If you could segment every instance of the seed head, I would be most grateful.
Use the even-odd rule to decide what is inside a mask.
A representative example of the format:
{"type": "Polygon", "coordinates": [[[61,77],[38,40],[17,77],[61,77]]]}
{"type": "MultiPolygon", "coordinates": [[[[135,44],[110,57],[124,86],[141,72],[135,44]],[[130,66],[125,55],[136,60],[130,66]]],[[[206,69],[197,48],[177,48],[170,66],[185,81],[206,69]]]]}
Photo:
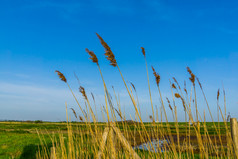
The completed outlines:
{"type": "Polygon", "coordinates": [[[187,70],[191,76],[189,79],[190,79],[190,80],[193,84],[194,86],[195,84],[195,75],[194,75],[189,67],[187,67],[187,70]]]}
{"type": "Polygon", "coordinates": [[[77,115],[74,109],[73,108],[69,108],[73,111],[73,113],[77,119],[77,115]]]}
{"type": "Polygon", "coordinates": [[[57,73],[60,79],[66,83],[67,83],[67,79],[65,77],[60,71],[56,70],[55,72],[57,73]]]}
{"type": "Polygon", "coordinates": [[[167,101],[169,105],[169,107],[171,110],[172,111],[173,110],[169,100],[166,96],[167,101]]]}
{"type": "Polygon", "coordinates": [[[154,120],[152,116],[150,115],[149,117],[152,122],[154,122],[154,120]]]}
{"type": "Polygon", "coordinates": [[[154,68],[153,69],[153,65],[152,67],[153,73],[155,77],[157,85],[159,85],[160,81],[160,75],[157,73],[156,72],[154,68]]]}
{"type": "Polygon", "coordinates": [[[183,104],[184,110],[185,111],[186,111],[186,107],[184,102],[185,101],[181,99],[183,104]]]}
{"type": "Polygon", "coordinates": [[[133,83],[131,81],[130,83],[131,85],[136,92],[136,89],[133,83]]]}
{"type": "Polygon", "coordinates": [[[173,77],[174,82],[176,83],[179,89],[181,89],[179,84],[175,77],[173,77]]]}
{"type": "Polygon", "coordinates": [[[181,98],[180,94],[176,93],[174,94],[176,98],[181,98]]]}
{"type": "Polygon", "coordinates": [[[171,111],[173,110],[170,104],[169,105],[169,109],[170,107],[171,111]]]}
{"type": "Polygon", "coordinates": [[[188,93],[187,92],[186,85],[186,81],[184,81],[184,90],[187,95],[188,93]]]}
{"type": "Polygon", "coordinates": [[[79,90],[80,92],[80,94],[81,92],[83,96],[86,100],[87,98],[87,97],[84,87],[80,86],[79,90]]]}
{"type": "Polygon", "coordinates": [[[176,87],[174,83],[172,84],[172,88],[176,89],[176,87]]]}
{"type": "Polygon", "coordinates": [[[91,95],[94,101],[95,101],[95,99],[93,93],[91,91],[91,95]]]}
{"type": "Polygon", "coordinates": [[[79,119],[83,122],[84,122],[83,118],[80,116],[79,115],[79,119]]]}
{"type": "Polygon", "coordinates": [[[182,102],[184,109],[185,111],[186,109],[185,103],[184,99],[179,95],[181,94],[175,93],[175,97],[178,98],[180,98],[182,102]]]}
{"type": "Polygon", "coordinates": [[[184,88],[185,93],[188,94],[187,90],[188,89],[184,88]]]}
{"type": "Polygon", "coordinates": [[[220,92],[220,90],[218,88],[217,95],[217,100],[219,100],[220,92]]]}
{"type": "Polygon", "coordinates": [[[105,54],[104,54],[109,61],[110,61],[110,65],[114,66],[115,68],[117,65],[117,63],[114,55],[110,48],[107,44],[102,38],[99,34],[96,33],[96,34],[105,50],[105,54]]]}
{"type": "Polygon", "coordinates": [[[141,46],[142,52],[145,58],[145,49],[142,47],[141,46]]]}
{"type": "Polygon", "coordinates": [[[85,49],[86,51],[90,56],[89,60],[90,58],[94,63],[98,64],[98,59],[94,52],[89,50],[87,48],[85,49]]]}
{"type": "Polygon", "coordinates": [[[170,102],[168,98],[166,97],[168,103],[170,104],[170,102]]]}

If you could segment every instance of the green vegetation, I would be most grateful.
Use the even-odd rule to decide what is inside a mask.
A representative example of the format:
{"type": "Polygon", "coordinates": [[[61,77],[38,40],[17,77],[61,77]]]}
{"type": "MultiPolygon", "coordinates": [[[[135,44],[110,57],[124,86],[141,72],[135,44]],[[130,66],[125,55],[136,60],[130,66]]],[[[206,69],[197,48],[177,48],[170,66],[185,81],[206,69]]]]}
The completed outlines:
{"type": "MultiPolygon", "coordinates": [[[[43,122],[39,123],[33,122],[0,122],[0,159],[12,158],[27,159],[32,159],[36,158],[36,154],[40,148],[40,152],[45,145],[46,145],[49,150],[52,146],[52,142],[51,137],[56,133],[58,137],[61,133],[66,139],[68,138],[67,131],[67,123],[63,122],[59,123],[55,122],[43,122]],[[43,146],[37,133],[37,129],[45,140],[45,144],[44,142],[43,146]]],[[[71,123],[73,131],[77,131],[78,129],[87,131],[87,127],[85,123],[77,122],[73,122],[71,123]]],[[[186,123],[180,122],[179,125],[180,136],[185,135],[186,131],[186,123]]],[[[215,131],[212,123],[208,122],[206,124],[209,128],[208,130],[209,134],[214,134],[215,131]]],[[[174,122],[170,122],[169,125],[172,133],[176,134],[176,127],[174,122]]],[[[131,132],[135,130],[139,131],[134,124],[128,124],[128,128],[131,132]]],[[[224,123],[220,123],[220,132],[225,135],[225,130],[224,123]]],[[[147,131],[150,132],[152,123],[144,123],[147,131]]],[[[138,154],[143,154],[148,157],[149,152],[141,150],[137,150],[138,154]]],[[[127,138],[131,145],[134,145],[134,140],[132,136],[127,138]]],[[[103,129],[106,127],[106,123],[97,123],[97,125],[103,129]]],[[[118,128],[123,132],[124,132],[122,123],[118,123],[118,128]]],[[[165,131],[167,128],[166,123],[161,123],[164,125],[162,127],[165,131]]],[[[140,143],[140,141],[136,141],[136,145],[140,143]]],[[[154,123],[157,125],[160,123],[154,123]]],[[[219,125],[216,122],[215,125],[219,125]]],[[[93,126],[93,123],[90,124],[93,126]]],[[[193,132],[194,130],[190,132],[193,132]]],[[[202,128],[201,131],[202,134],[202,128]]],[[[83,136],[86,137],[86,135],[83,136]]]]}
{"type": "MultiPolygon", "coordinates": [[[[26,129],[26,127],[20,127],[21,123],[16,124],[12,123],[5,123],[0,122],[0,127],[1,125],[0,132],[0,157],[1,159],[14,158],[18,158],[22,159],[24,158],[29,159],[36,158],[36,153],[38,150],[38,145],[40,149],[40,140],[36,132],[35,131],[34,133],[32,129],[26,129]]],[[[46,143],[51,144],[52,144],[50,138],[46,135],[45,134],[46,143]]]]}

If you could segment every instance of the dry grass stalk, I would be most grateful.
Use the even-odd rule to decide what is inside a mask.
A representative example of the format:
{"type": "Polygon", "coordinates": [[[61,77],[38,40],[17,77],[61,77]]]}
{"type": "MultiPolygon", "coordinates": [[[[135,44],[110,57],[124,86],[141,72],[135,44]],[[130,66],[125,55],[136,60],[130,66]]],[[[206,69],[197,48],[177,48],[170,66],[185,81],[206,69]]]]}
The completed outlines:
{"type": "Polygon", "coordinates": [[[96,34],[105,50],[105,54],[104,54],[109,61],[110,61],[110,65],[114,66],[115,68],[117,65],[117,63],[114,55],[110,48],[100,35],[96,33],[96,34]]]}
{"type": "MultiPolygon", "coordinates": [[[[175,84],[171,85],[172,95],[173,99],[174,111],[175,115],[177,139],[178,147],[175,147],[174,143],[171,139],[171,144],[166,146],[169,146],[165,148],[165,152],[163,157],[172,158],[182,158],[181,153],[182,149],[180,149],[179,138],[179,127],[177,119],[177,112],[175,104],[174,96],[181,99],[182,100],[185,111],[185,121],[187,121],[186,118],[186,111],[189,118],[189,122],[193,123],[193,125],[189,125],[189,131],[187,135],[187,127],[186,130],[186,136],[191,134],[190,133],[190,126],[192,126],[196,134],[198,141],[198,147],[200,151],[201,156],[199,157],[203,158],[207,158],[211,155],[209,151],[213,152],[216,151],[216,157],[220,157],[219,155],[221,155],[221,157],[221,158],[226,157],[225,154],[218,154],[218,149],[217,152],[216,149],[217,148],[212,148],[212,146],[214,147],[210,139],[208,132],[205,127],[203,127],[207,136],[206,135],[203,141],[200,132],[200,125],[198,119],[197,122],[197,127],[193,119],[190,106],[192,105],[191,101],[193,101],[195,105],[197,103],[196,98],[196,93],[195,96],[195,100],[192,100],[192,94],[191,92],[190,99],[190,103],[189,100],[185,101],[189,97],[185,98],[184,99],[183,92],[175,78],[174,77],[175,84]],[[172,87],[178,91],[180,90],[182,92],[176,93],[174,95],[172,87]],[[210,145],[205,145],[207,144],[205,140],[210,140],[208,141],[212,144],[210,145]],[[166,149],[167,149],[169,153],[166,153],[166,149]],[[204,156],[205,152],[208,156],[204,156]],[[204,150],[208,148],[210,150],[204,150]],[[186,109],[187,106],[187,111],[186,109]]],[[[92,155],[86,150],[90,149],[90,147],[88,143],[91,141],[87,138],[84,139],[88,140],[86,142],[82,140],[82,142],[80,143],[75,142],[77,146],[76,148],[80,147],[79,148],[79,150],[76,150],[75,154],[79,153],[83,156],[77,157],[75,157],[73,152],[72,154],[72,150],[74,151],[74,145],[69,145],[71,148],[70,153],[67,157],[66,150],[63,156],[65,156],[65,157],[54,157],[57,158],[68,158],[66,157],[74,158],[92,158],[92,155]],[[88,144],[85,149],[85,144],[88,144]]],[[[186,145],[186,146],[184,154],[186,153],[188,158],[188,156],[194,159],[194,156],[195,152],[193,152],[193,148],[190,148],[190,137],[189,139],[188,145],[186,145]]],[[[195,78],[196,78],[201,88],[202,89],[202,88],[201,84],[197,78],[191,71],[189,68],[187,68],[189,73],[192,76],[188,79],[193,83],[193,86],[195,86],[195,78]]],[[[152,152],[148,152],[147,158],[161,158],[161,152],[156,154],[152,152]]],[[[129,127],[126,122],[122,122],[123,126],[123,129],[127,135],[130,134],[129,127]]],[[[138,126],[138,130],[140,130],[140,126],[143,128],[142,131],[138,131],[148,138],[146,130],[144,128],[143,121],[142,124],[138,126]]],[[[158,86],[160,81],[160,76],[156,73],[154,69],[152,68],[154,72],[153,72],[156,78],[156,82],[158,86]]],[[[105,48],[106,51],[105,56],[108,51],[107,47],[110,49],[105,43],[106,42],[102,43],[102,39],[100,39],[101,37],[97,34],[102,44],[105,48]]],[[[59,76],[62,81],[67,82],[66,79],[61,72],[57,72],[59,76]],[[62,80],[63,76],[65,80],[62,80]]],[[[102,154],[103,158],[107,158],[108,152],[110,151],[110,147],[106,148],[105,153],[102,154]]],[[[93,155],[98,153],[99,150],[94,146],[94,148],[92,147],[91,149],[93,153],[93,155]]],[[[118,115],[122,118],[123,115],[120,110],[119,106],[119,111],[114,108],[118,115]]],[[[130,157],[128,153],[124,154],[124,156],[121,155],[121,152],[118,152],[117,156],[128,157],[130,157]]],[[[130,96],[132,99],[134,106],[137,107],[137,104],[135,103],[133,95],[132,95],[128,92],[130,96]]],[[[219,125],[218,127],[214,124],[214,128],[215,128],[217,134],[219,134],[219,125]]],[[[163,108],[165,107],[164,106],[160,90],[159,91],[162,104],[161,110],[163,108]]],[[[52,155],[58,155],[56,151],[58,150],[54,149],[52,155]]],[[[184,90],[188,96],[187,92],[186,85],[184,82],[184,90]]],[[[167,97],[167,100],[169,104],[170,109],[172,110],[169,99],[167,97]]],[[[94,63],[98,63],[94,60],[93,61],[93,56],[89,54],[92,57],[90,58],[94,63]]],[[[219,99],[220,93],[218,90],[217,96],[217,100],[219,99]]],[[[141,47],[144,58],[145,56],[145,51],[141,47]]],[[[232,156],[232,148],[231,150],[232,145],[230,144],[230,153],[232,156]]],[[[153,122],[155,120],[154,119],[151,115],[150,118],[153,122]]],[[[206,96],[205,98],[205,96],[203,90],[202,91],[207,104],[206,96]]],[[[83,118],[79,116],[79,120],[83,121],[83,118]]],[[[221,109],[219,105],[218,108],[222,115],[221,109]]],[[[171,134],[170,130],[168,128],[167,133],[171,134]]],[[[226,130],[229,134],[229,130],[227,128],[227,124],[226,126],[226,130]]],[[[147,157],[142,154],[142,158],[146,158],[147,157]]],[[[84,92],[85,96],[86,96],[85,90],[83,89],[84,90],[80,93],[84,92]]],[[[207,105],[209,110],[210,115],[211,113],[208,104],[207,105]]],[[[205,126],[206,126],[205,120],[204,116],[204,126],[205,126]]],[[[93,134],[92,130],[88,131],[88,132],[93,134]]],[[[87,118],[86,117],[85,121],[87,125],[87,118]]],[[[167,128],[162,128],[162,132],[163,131],[167,128]]],[[[135,89],[133,84],[131,83],[132,87],[135,89]]],[[[111,99],[109,94],[107,98],[111,99]]],[[[165,108],[164,110],[165,116],[166,116],[166,115],[165,108]]],[[[224,117],[222,116],[223,120],[226,121],[224,117]]],[[[169,127],[169,125],[166,117],[166,120],[167,123],[169,127]]],[[[85,115],[87,116],[87,114],[84,110],[85,115]]],[[[159,135],[162,135],[166,132],[164,132],[159,135]]],[[[119,104],[117,105],[120,105],[120,102],[116,102],[119,104]]],[[[145,139],[145,137],[141,137],[143,138],[141,140],[145,139]]],[[[87,126],[90,127],[89,123],[87,126]]],[[[112,62],[109,58],[108,60],[112,62]]],[[[213,124],[214,122],[212,117],[213,124]]],[[[191,91],[192,93],[192,89],[191,87],[191,91]]],[[[90,108],[90,104],[88,104],[89,106],[90,108]]],[[[219,136],[219,140],[221,140],[220,138],[219,136]]],[[[109,146],[113,146],[111,145],[109,144],[109,146]]],[[[117,64],[114,65],[117,66],[117,64]]],[[[73,139],[72,142],[74,142],[73,139]]],[[[195,92],[195,87],[194,90],[195,92]]],[[[132,88],[131,91],[132,93],[132,88]]],[[[93,95],[92,96],[94,99],[93,95]]],[[[162,113],[161,116],[162,118],[162,113]]],[[[95,137],[97,136],[96,134],[95,137]]],[[[61,144],[64,145],[66,144],[61,144]]],[[[217,149],[219,148],[218,146],[217,149]]]]}
{"type": "Polygon", "coordinates": [[[60,71],[56,70],[55,72],[57,73],[60,79],[66,83],[67,83],[67,79],[65,77],[60,71]]]}
{"type": "Polygon", "coordinates": [[[121,113],[122,112],[120,112],[115,108],[114,108],[116,112],[122,120],[125,120],[121,113]]]}
{"type": "Polygon", "coordinates": [[[198,77],[196,77],[196,79],[201,89],[202,90],[203,90],[201,82],[200,82],[198,77]]]}
{"type": "Polygon", "coordinates": [[[196,113],[196,117],[197,123],[199,119],[198,118],[199,114],[198,116],[199,112],[198,114],[197,101],[196,93],[195,84],[195,80],[196,76],[194,75],[189,67],[187,67],[187,71],[188,71],[191,77],[188,79],[192,82],[194,90],[194,95],[195,103],[194,102],[195,106],[196,111],[195,109],[196,113]]]}
{"type": "Polygon", "coordinates": [[[150,99],[151,105],[152,110],[153,120],[155,120],[154,108],[152,98],[150,84],[149,80],[149,76],[148,67],[145,54],[145,49],[142,47],[141,46],[142,52],[144,56],[146,67],[147,76],[148,86],[150,99]]]}
{"type": "Polygon", "coordinates": [[[84,113],[86,118],[88,118],[88,115],[86,111],[84,109],[83,111],[84,113]]]}

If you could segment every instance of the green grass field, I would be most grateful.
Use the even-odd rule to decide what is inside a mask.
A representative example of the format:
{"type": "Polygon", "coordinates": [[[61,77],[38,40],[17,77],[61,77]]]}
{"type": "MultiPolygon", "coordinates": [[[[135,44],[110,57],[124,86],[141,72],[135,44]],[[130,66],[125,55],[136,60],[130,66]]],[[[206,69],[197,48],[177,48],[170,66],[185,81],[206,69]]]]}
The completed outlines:
{"type": "MultiPolygon", "coordinates": [[[[40,139],[44,138],[44,145],[47,145],[47,147],[52,147],[52,142],[51,138],[53,134],[57,136],[61,132],[67,140],[67,123],[61,122],[63,123],[45,122],[41,123],[29,122],[0,122],[0,159],[14,158],[27,159],[32,159],[36,158],[36,152],[43,147],[40,139]],[[41,137],[39,137],[37,131],[40,132],[41,137]]],[[[78,129],[78,128],[82,131],[87,131],[86,125],[83,123],[76,123],[72,122],[72,128],[75,133],[78,129]]],[[[179,123],[179,131],[181,136],[186,135],[186,127],[185,123],[179,123]]],[[[206,124],[208,129],[209,134],[216,134],[212,123],[207,122],[206,124]]],[[[175,123],[170,122],[169,125],[172,133],[176,134],[175,131],[175,123]]],[[[224,123],[220,123],[220,133],[225,135],[224,123]]],[[[149,133],[152,125],[151,123],[143,123],[149,133]]],[[[128,141],[133,145],[133,144],[137,145],[133,141],[132,136],[127,136],[128,141]]],[[[128,123],[129,127],[129,131],[133,132],[134,128],[134,124],[128,123]]],[[[104,123],[97,123],[103,130],[106,124],[104,123]]],[[[123,134],[123,129],[122,123],[118,123],[117,127],[121,129],[123,134]]],[[[138,154],[142,153],[146,154],[146,151],[138,150],[138,154]]],[[[163,123],[164,130],[166,130],[166,123],[163,123]]],[[[193,129],[191,129],[190,135],[193,134],[193,129]]],[[[203,130],[201,127],[201,134],[203,134],[203,130]]],[[[196,139],[193,141],[196,142],[196,139]]],[[[219,123],[214,123],[217,124],[219,123]]]]}

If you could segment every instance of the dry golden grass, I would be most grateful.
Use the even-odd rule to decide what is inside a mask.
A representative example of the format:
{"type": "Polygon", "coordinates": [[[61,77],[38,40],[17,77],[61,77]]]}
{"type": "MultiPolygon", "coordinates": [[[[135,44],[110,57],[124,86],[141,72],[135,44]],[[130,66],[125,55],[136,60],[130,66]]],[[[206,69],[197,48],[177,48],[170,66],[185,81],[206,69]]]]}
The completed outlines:
{"type": "MultiPolygon", "coordinates": [[[[221,130],[221,123],[215,124],[211,111],[201,84],[199,80],[193,73],[189,67],[186,68],[190,76],[189,80],[191,83],[191,89],[189,92],[185,81],[183,90],[180,86],[178,81],[173,77],[174,83],[170,82],[172,99],[166,98],[168,106],[172,114],[174,124],[169,123],[165,107],[164,98],[159,86],[161,77],[152,66],[154,78],[159,92],[159,97],[161,102],[160,109],[156,108],[156,112],[154,112],[154,105],[151,97],[150,84],[145,53],[145,49],[141,47],[146,64],[148,84],[151,105],[153,114],[148,116],[152,123],[144,123],[142,119],[139,104],[139,99],[134,84],[130,83],[130,86],[126,83],[112,50],[99,34],[96,34],[105,50],[105,58],[110,61],[110,65],[117,67],[135,110],[135,119],[131,118],[130,122],[126,120],[125,116],[122,112],[118,96],[113,87],[116,102],[114,104],[110,95],[103,77],[101,69],[98,63],[98,59],[93,51],[85,50],[89,55],[92,62],[97,64],[103,83],[105,95],[105,106],[101,107],[102,112],[101,116],[107,121],[106,127],[102,127],[98,122],[95,114],[96,110],[96,104],[93,94],[92,96],[95,106],[95,113],[89,101],[84,87],[80,86],[79,90],[83,95],[86,106],[86,113],[75,96],[64,75],[60,72],[56,71],[60,79],[67,84],[77,103],[81,111],[78,119],[83,122],[87,128],[83,129],[78,125],[77,131],[73,130],[70,122],[68,122],[68,128],[67,141],[62,134],[58,138],[52,137],[53,146],[50,150],[44,149],[37,154],[37,158],[71,158],[69,159],[83,158],[170,158],[174,159],[181,158],[211,158],[233,158],[235,153],[233,148],[234,144],[231,138],[230,132],[226,118],[226,113],[225,92],[224,97],[225,116],[224,116],[219,103],[220,91],[217,92],[217,100],[218,116],[222,117],[222,125],[224,125],[221,130]],[[201,114],[198,112],[197,97],[195,86],[197,81],[199,85],[213,123],[207,126],[205,111],[201,114]],[[178,123],[177,104],[175,98],[181,99],[185,117],[185,124],[178,123]],[[149,143],[145,146],[152,151],[143,151],[133,150],[131,145],[135,146],[147,142],[149,143]],[[162,146],[153,147],[153,139],[164,141],[162,146]],[[162,117],[165,117],[166,122],[162,122],[162,117]],[[211,134],[211,127],[215,135],[211,134]],[[121,122],[118,122],[118,116],[121,122]]],[[[75,116],[78,116],[74,109],[72,109],[75,116]]]]}

